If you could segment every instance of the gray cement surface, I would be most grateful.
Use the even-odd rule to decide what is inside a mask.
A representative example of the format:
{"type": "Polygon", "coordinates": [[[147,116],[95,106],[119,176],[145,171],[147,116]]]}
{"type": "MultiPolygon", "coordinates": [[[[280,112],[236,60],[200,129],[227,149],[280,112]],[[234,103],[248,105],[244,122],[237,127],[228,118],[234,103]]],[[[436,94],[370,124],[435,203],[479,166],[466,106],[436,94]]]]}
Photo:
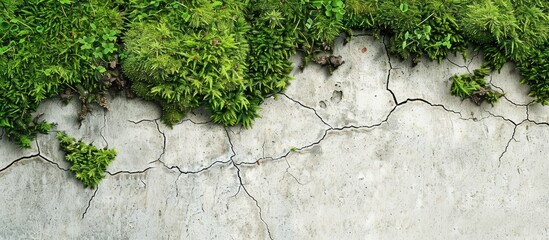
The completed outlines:
{"type": "Polygon", "coordinates": [[[449,94],[451,75],[471,72],[482,63],[482,55],[472,53],[469,61],[455,55],[439,63],[423,60],[416,66],[388,55],[383,40],[360,34],[347,44],[338,43],[334,54],[344,56],[345,63],[330,76],[325,69],[311,64],[301,72],[298,68],[299,56],[295,57],[294,81],[286,92],[267,99],[252,129],[213,125],[204,110],[193,111],[180,123],[170,128],[159,122],[160,111],[156,105],[139,100],[110,97],[110,111],[96,110],[80,125],[76,119],[79,106],[75,103],[65,105],[55,99],[42,104],[39,111],[45,113],[44,119],[59,123],[56,129],[101,147],[117,148],[118,154],[97,190],[86,189],[73,176],[55,138],[55,132],[38,137],[32,149],[19,149],[1,134],[0,149],[0,239],[549,239],[549,144],[549,108],[534,104],[513,65],[508,63],[501,71],[489,75],[488,84],[506,94],[498,104],[477,106],[468,100],[463,101],[449,94]]]}

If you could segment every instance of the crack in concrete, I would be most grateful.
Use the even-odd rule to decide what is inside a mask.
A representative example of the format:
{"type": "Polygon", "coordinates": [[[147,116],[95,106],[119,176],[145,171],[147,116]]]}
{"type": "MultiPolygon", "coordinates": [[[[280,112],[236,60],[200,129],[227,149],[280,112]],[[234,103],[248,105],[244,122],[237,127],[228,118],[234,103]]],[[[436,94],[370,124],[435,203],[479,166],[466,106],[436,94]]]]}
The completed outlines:
{"type": "Polygon", "coordinates": [[[165,134],[165,133],[160,130],[160,126],[158,122],[159,120],[160,119],[155,119],[154,122],[156,126],[157,130],[161,135],[163,139],[162,150],[161,154],[159,156],[156,160],[149,162],[149,164],[157,162],[161,162],[164,164],[161,160],[164,155],[166,151],[167,142],[167,138],[165,134]]]}
{"type": "Polygon", "coordinates": [[[38,143],[36,139],[35,142],[37,149],[37,153],[31,155],[25,156],[20,157],[12,161],[6,166],[4,168],[0,169],[0,172],[2,172],[17,164],[19,162],[24,160],[33,159],[41,159],[55,166],[60,170],[65,171],[69,171],[69,169],[65,169],[63,168],[57,163],[53,161],[42,155],[39,144],[38,143]]]}
{"type": "MultiPolygon", "coordinates": [[[[186,174],[184,175],[191,174],[198,174],[208,170],[216,165],[221,164],[227,164],[231,162],[233,157],[236,155],[233,148],[232,147],[232,142],[231,145],[232,155],[231,155],[229,160],[225,161],[218,160],[213,162],[207,166],[201,168],[197,170],[190,171],[186,171],[182,170],[179,166],[175,165],[171,166],[168,165],[164,162],[161,159],[165,152],[166,140],[165,134],[159,130],[158,123],[157,124],[158,130],[164,137],[164,143],[163,152],[159,158],[151,163],[155,162],[159,162],[163,164],[163,166],[169,170],[171,170],[176,169],[180,174],[186,174]]],[[[229,134],[226,128],[225,129],[226,133],[230,140],[229,134]]]]}
{"type": "Polygon", "coordinates": [[[265,226],[269,237],[272,240],[273,240],[272,234],[271,233],[270,228],[266,221],[264,220],[261,205],[260,207],[259,203],[255,197],[253,197],[244,185],[241,175],[241,170],[239,166],[233,161],[232,160],[232,164],[237,170],[237,176],[240,184],[237,193],[234,195],[237,196],[241,189],[243,189],[247,196],[252,199],[255,203],[255,204],[259,211],[259,217],[265,226]]]}
{"type": "Polygon", "coordinates": [[[39,156],[38,152],[37,154],[30,155],[28,156],[24,156],[14,160],[6,166],[4,168],[0,169],[0,172],[2,172],[6,170],[15,164],[19,162],[24,160],[29,159],[35,158],[39,156]]]}
{"type": "Polygon", "coordinates": [[[325,121],[318,113],[316,109],[311,107],[307,106],[304,104],[290,97],[285,93],[279,93],[279,94],[284,96],[288,99],[296,103],[304,108],[308,109],[313,111],[316,116],[321,120],[323,124],[331,128],[333,127],[325,121]]]}
{"type": "Polygon", "coordinates": [[[104,141],[106,145],[106,148],[110,147],[108,142],[104,136],[103,132],[106,127],[107,119],[107,111],[105,108],[103,111],[103,117],[104,119],[102,128],[101,128],[99,133],[102,138],[104,141]]]}
{"type": "Polygon", "coordinates": [[[396,105],[398,105],[398,101],[394,92],[389,88],[390,82],[391,71],[393,70],[393,66],[391,60],[390,53],[389,55],[388,47],[386,43],[386,38],[388,37],[384,37],[382,41],[382,43],[384,46],[389,66],[390,67],[387,74],[386,85],[386,90],[391,93],[393,100],[396,105]]]}
{"type": "MultiPolygon", "coordinates": [[[[289,174],[298,184],[303,186],[306,184],[301,183],[298,179],[298,178],[293,175],[293,174],[289,172],[289,170],[291,167],[291,165],[289,163],[287,158],[285,158],[285,160],[287,164],[288,168],[287,166],[285,173],[289,174]]],[[[284,176],[282,179],[284,179],[285,175],[284,176]]]]}
{"type": "MultiPolygon", "coordinates": [[[[493,87],[501,91],[503,95],[502,96],[504,99],[513,105],[514,105],[518,107],[527,107],[534,103],[535,101],[533,100],[530,102],[526,104],[520,104],[516,103],[510,99],[506,96],[506,93],[504,89],[498,86],[493,83],[493,75],[490,75],[490,79],[489,84],[493,87]]],[[[526,110],[528,111],[527,108],[526,110]]]]}
{"type": "Polygon", "coordinates": [[[530,123],[532,123],[536,125],[544,125],[549,127],[549,123],[545,122],[538,122],[534,120],[528,119],[524,120],[530,123]]]}
{"type": "Polygon", "coordinates": [[[58,163],[53,161],[42,155],[42,151],[41,151],[39,143],[38,145],[38,140],[35,140],[36,145],[38,153],[38,157],[47,162],[54,165],[60,170],[65,171],[65,172],[71,170],[69,169],[65,169],[61,167],[58,163]]]}
{"type": "Polygon", "coordinates": [[[186,174],[184,175],[191,174],[198,174],[208,170],[218,164],[222,164],[221,165],[230,163],[231,162],[230,160],[224,161],[217,160],[205,167],[203,167],[197,170],[189,171],[184,171],[178,166],[177,165],[169,166],[163,162],[161,161],[160,161],[164,166],[165,167],[170,170],[176,169],[180,174],[186,174]]]}
{"type": "Polygon", "coordinates": [[[490,112],[490,111],[485,110],[483,111],[487,113],[491,116],[495,118],[498,118],[503,119],[503,120],[511,123],[515,126],[522,124],[525,120],[521,121],[523,122],[517,123],[510,119],[500,115],[496,115],[490,112]]]}
{"type": "Polygon", "coordinates": [[[474,60],[475,59],[480,55],[480,51],[476,51],[474,55],[471,58],[468,63],[466,69],[467,67],[467,71],[471,74],[473,74],[472,70],[471,72],[470,70],[470,66],[474,60]]]}
{"type": "Polygon", "coordinates": [[[466,68],[469,72],[469,68],[468,70],[467,66],[463,65],[460,65],[454,62],[447,57],[446,60],[457,67],[462,68],[466,68]]]}
{"type": "Polygon", "coordinates": [[[343,131],[349,129],[357,130],[358,129],[373,129],[379,127],[385,123],[387,123],[391,115],[399,108],[411,102],[421,102],[429,105],[432,107],[438,107],[448,112],[459,115],[461,120],[470,120],[475,121],[475,119],[469,119],[463,118],[460,112],[453,111],[448,109],[443,105],[437,104],[433,104],[423,99],[407,99],[404,101],[399,103],[391,109],[391,110],[382,121],[371,125],[349,125],[336,128],[332,127],[325,129],[321,137],[316,141],[307,145],[293,148],[289,150],[283,154],[277,157],[263,157],[252,162],[241,162],[236,165],[253,165],[266,160],[273,161],[277,161],[287,157],[293,152],[301,151],[315,146],[320,144],[327,136],[331,132],[343,131]]]}
{"type": "Polygon", "coordinates": [[[145,122],[154,122],[160,119],[143,119],[141,120],[136,121],[132,120],[127,120],[127,121],[132,123],[135,124],[139,124],[145,122]]]}
{"type": "Polygon", "coordinates": [[[503,152],[500,155],[498,159],[498,169],[501,165],[501,161],[503,157],[508,150],[508,146],[509,147],[512,140],[515,140],[515,143],[517,140],[515,138],[516,130],[517,128],[520,124],[514,126],[512,135],[511,137],[508,141],[503,152]]]}
{"type": "Polygon", "coordinates": [[[99,186],[98,185],[94,192],[90,199],[89,199],[87,207],[86,206],[85,210],[82,215],[82,219],[84,219],[85,215],[90,207],[91,205],[92,200],[93,200],[96,195],[97,191],[99,190],[99,186]]]}
{"type": "Polygon", "coordinates": [[[107,170],[106,173],[111,176],[115,176],[121,174],[130,174],[128,175],[137,174],[141,174],[145,173],[149,170],[155,168],[153,167],[149,167],[143,170],[135,171],[128,171],[124,170],[113,173],[112,173],[107,170]]]}
{"type": "MultiPolygon", "coordinates": [[[[510,139],[507,142],[504,150],[500,155],[498,159],[498,168],[501,167],[501,163],[502,159],[507,152],[510,145],[513,140],[516,142],[518,141],[515,138],[517,128],[524,123],[531,121],[528,119],[526,119],[522,121],[519,123],[517,123],[512,120],[500,115],[496,115],[490,112],[485,110],[489,115],[495,118],[499,118],[510,123],[514,125],[513,132],[510,139]]],[[[549,127],[549,124],[547,124],[548,125],[549,127]]]]}
{"type": "Polygon", "coordinates": [[[237,171],[237,175],[239,182],[239,187],[237,192],[234,196],[238,195],[241,189],[244,189],[244,191],[255,203],[255,204],[259,211],[259,217],[265,226],[269,237],[272,240],[273,240],[273,238],[271,234],[270,228],[266,221],[264,220],[262,210],[256,198],[251,195],[244,185],[241,175],[241,170],[234,160],[235,155],[236,157],[236,152],[234,149],[234,145],[227,129],[227,127],[225,127],[225,131],[229,142],[230,148],[233,154],[230,156],[229,161],[236,169],[237,171]]]}
{"type": "Polygon", "coordinates": [[[199,125],[208,124],[212,122],[212,120],[209,120],[205,122],[196,122],[193,120],[189,118],[188,119],[184,119],[178,124],[181,124],[185,122],[190,122],[196,125],[199,125]]]}

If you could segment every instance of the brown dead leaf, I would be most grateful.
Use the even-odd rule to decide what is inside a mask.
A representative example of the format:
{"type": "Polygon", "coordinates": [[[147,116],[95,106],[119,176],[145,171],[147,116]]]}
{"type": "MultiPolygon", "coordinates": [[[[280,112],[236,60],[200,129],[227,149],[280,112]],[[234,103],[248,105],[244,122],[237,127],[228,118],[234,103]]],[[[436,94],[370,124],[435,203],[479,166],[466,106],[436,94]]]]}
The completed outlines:
{"type": "Polygon", "coordinates": [[[114,60],[109,63],[109,66],[111,69],[115,69],[117,67],[118,61],[118,55],[116,55],[114,59],[114,60]]]}
{"type": "Polygon", "coordinates": [[[100,106],[107,110],[109,110],[109,106],[107,100],[103,95],[99,100],[98,103],[100,106]]]}

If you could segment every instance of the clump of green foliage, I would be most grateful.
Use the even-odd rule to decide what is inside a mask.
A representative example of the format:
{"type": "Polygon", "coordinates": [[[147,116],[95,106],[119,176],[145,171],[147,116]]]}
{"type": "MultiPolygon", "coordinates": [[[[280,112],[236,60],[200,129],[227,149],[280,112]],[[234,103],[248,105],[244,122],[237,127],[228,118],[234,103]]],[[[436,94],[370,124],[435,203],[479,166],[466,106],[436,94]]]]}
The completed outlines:
{"type": "Polygon", "coordinates": [[[32,138],[38,133],[44,133],[52,129],[52,124],[34,118],[32,114],[43,100],[55,96],[69,88],[77,92],[85,105],[100,100],[106,88],[103,79],[107,73],[108,63],[114,59],[114,55],[119,51],[116,42],[122,27],[122,15],[111,1],[93,0],[83,2],[70,0],[51,0],[29,1],[12,0],[3,2],[0,6],[0,127],[4,128],[8,138],[15,141],[22,147],[30,147],[32,138]]]}
{"type": "Polygon", "coordinates": [[[544,105],[549,105],[549,42],[548,44],[536,51],[523,61],[519,62],[517,66],[522,76],[521,84],[522,83],[528,84],[531,87],[530,90],[529,96],[534,97],[536,102],[538,102],[544,105]]]}
{"type": "Polygon", "coordinates": [[[250,84],[246,76],[248,65],[246,61],[249,49],[246,37],[250,27],[243,16],[244,2],[236,1],[219,1],[197,0],[184,3],[176,1],[157,1],[153,2],[131,1],[129,16],[132,21],[124,38],[125,46],[125,58],[122,66],[125,74],[133,81],[133,87],[138,96],[158,102],[162,107],[163,112],[162,119],[168,125],[179,122],[188,110],[205,105],[213,112],[213,121],[231,125],[251,122],[246,116],[254,116],[257,108],[246,94],[246,87],[250,84]]]}
{"type": "MultiPolygon", "coordinates": [[[[461,20],[461,26],[465,35],[474,43],[480,45],[480,49],[489,48],[495,48],[500,51],[490,50],[488,60],[501,58],[517,62],[524,61],[528,56],[549,39],[549,22],[548,15],[549,5],[543,1],[531,0],[483,0],[481,1],[475,1],[467,7],[461,20]]],[[[493,66],[497,69],[501,68],[503,60],[493,61],[493,66]]]]}
{"type": "Polygon", "coordinates": [[[491,87],[487,85],[485,78],[490,74],[491,70],[487,67],[481,67],[483,68],[476,69],[473,74],[467,73],[469,74],[456,75],[450,78],[453,82],[450,91],[452,95],[457,96],[463,99],[468,98],[479,106],[483,101],[486,101],[493,105],[503,96],[503,94],[491,89],[491,87]]]}
{"type": "Polygon", "coordinates": [[[285,89],[292,78],[288,75],[292,68],[289,58],[295,53],[297,35],[294,10],[279,1],[259,1],[249,5],[241,1],[216,1],[196,0],[183,3],[168,1],[155,1],[154,4],[140,1],[131,1],[129,8],[129,16],[131,23],[124,39],[125,45],[123,68],[124,72],[133,82],[133,88],[138,96],[158,102],[162,107],[163,113],[162,120],[169,125],[179,122],[188,110],[205,105],[212,113],[213,122],[229,125],[241,124],[245,127],[251,126],[253,119],[258,116],[257,111],[265,96],[285,89]]]}
{"type": "Polygon", "coordinates": [[[530,96],[535,97],[537,102],[544,104],[549,104],[549,81],[548,72],[549,67],[547,63],[549,40],[549,5],[546,1],[532,0],[483,0],[472,2],[463,12],[460,26],[470,42],[477,45],[479,50],[483,52],[487,65],[496,70],[500,70],[505,63],[511,61],[515,63],[523,78],[521,82],[530,85],[530,96]]]}
{"type": "Polygon", "coordinates": [[[456,17],[458,12],[463,8],[463,1],[418,1],[410,0],[408,1],[380,1],[379,6],[376,12],[376,20],[377,26],[389,35],[389,40],[388,45],[391,52],[399,55],[405,59],[411,57],[414,62],[418,62],[420,57],[425,54],[432,60],[441,61],[447,57],[449,53],[459,52],[464,53],[467,47],[467,43],[459,29],[456,17]]]}
{"type": "Polygon", "coordinates": [[[65,154],[65,159],[73,165],[69,169],[75,173],[77,179],[83,183],[85,187],[96,188],[100,182],[104,178],[104,174],[108,166],[115,158],[117,154],[115,149],[99,149],[92,145],[85,144],[81,141],[77,141],[73,138],[69,136],[64,132],[59,132],[56,137],[60,142],[61,147],[65,154]]]}
{"type": "Polygon", "coordinates": [[[317,52],[332,51],[334,41],[341,33],[345,31],[344,18],[347,9],[343,0],[301,0],[301,5],[296,15],[300,18],[298,23],[299,31],[299,50],[305,53],[305,65],[317,52]]]}

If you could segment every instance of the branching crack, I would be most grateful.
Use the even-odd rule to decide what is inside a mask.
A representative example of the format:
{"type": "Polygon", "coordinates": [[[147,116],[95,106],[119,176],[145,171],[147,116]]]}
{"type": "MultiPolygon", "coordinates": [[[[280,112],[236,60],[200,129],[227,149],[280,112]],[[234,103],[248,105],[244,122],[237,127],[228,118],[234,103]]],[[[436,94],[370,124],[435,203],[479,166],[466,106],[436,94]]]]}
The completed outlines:
{"type": "Polygon", "coordinates": [[[222,161],[219,160],[212,163],[205,167],[201,168],[197,170],[189,171],[185,171],[183,170],[178,166],[177,165],[169,166],[163,162],[161,161],[166,168],[170,170],[176,169],[180,174],[198,174],[208,170],[218,164],[222,164],[221,165],[230,163],[231,161],[232,160],[222,161]]]}
{"type": "MultiPolygon", "coordinates": [[[[527,107],[534,103],[534,100],[531,101],[531,102],[524,104],[520,104],[513,101],[506,96],[506,93],[504,89],[498,86],[493,83],[493,75],[490,75],[490,79],[489,84],[493,87],[499,90],[503,93],[502,97],[507,101],[512,104],[516,106],[523,107],[527,107]]],[[[529,110],[527,109],[526,109],[527,111],[529,110]]]]}
{"type": "Polygon", "coordinates": [[[460,120],[469,121],[479,121],[479,119],[473,118],[464,118],[461,113],[450,109],[441,104],[434,104],[424,99],[416,98],[409,98],[401,102],[397,103],[386,116],[383,120],[377,123],[369,125],[348,125],[340,127],[331,127],[325,130],[320,138],[314,142],[304,146],[292,148],[281,155],[277,157],[262,157],[252,162],[244,162],[236,163],[237,166],[244,165],[253,165],[265,161],[278,161],[287,157],[292,153],[301,151],[315,146],[321,144],[325,139],[329,133],[334,132],[349,130],[368,129],[373,129],[381,126],[387,123],[391,115],[399,108],[409,103],[414,102],[420,102],[428,105],[434,107],[440,108],[447,112],[458,115],[460,120]]]}
{"type": "Polygon", "coordinates": [[[536,125],[540,125],[549,126],[549,123],[545,122],[539,122],[532,120],[528,119],[524,120],[530,123],[532,123],[536,125]]]}
{"type": "Polygon", "coordinates": [[[11,163],[4,167],[5,168],[0,169],[0,172],[2,172],[6,170],[15,164],[19,162],[24,160],[29,159],[35,158],[41,156],[38,153],[36,154],[31,155],[27,156],[24,156],[12,161],[11,163]]]}
{"type": "Polygon", "coordinates": [[[382,42],[384,46],[390,69],[388,70],[386,82],[386,90],[390,92],[392,96],[394,103],[398,105],[398,102],[395,93],[389,88],[390,82],[391,71],[393,70],[393,67],[387,44],[386,43],[386,37],[384,37],[382,41],[382,42]]]}
{"type": "Polygon", "coordinates": [[[520,122],[522,123],[517,123],[510,119],[503,117],[505,116],[496,115],[486,110],[483,110],[491,116],[495,118],[499,118],[504,120],[505,121],[509,122],[515,126],[517,126],[523,123],[524,121],[520,122]]]}
{"type": "Polygon", "coordinates": [[[259,204],[259,203],[250,193],[246,188],[242,180],[241,174],[241,170],[237,163],[233,160],[236,155],[236,151],[234,149],[234,145],[231,138],[229,133],[227,127],[225,127],[225,131],[227,135],[228,140],[232,154],[227,162],[230,163],[235,167],[237,171],[237,175],[239,182],[239,187],[237,192],[235,195],[236,197],[242,188],[246,194],[254,201],[256,206],[259,210],[259,216],[261,221],[262,221],[266,228],[268,235],[271,240],[273,239],[269,226],[263,218],[262,209],[259,204]]]}
{"type": "Polygon", "coordinates": [[[516,142],[517,141],[515,138],[517,127],[530,120],[526,119],[519,123],[517,123],[512,120],[499,115],[496,115],[488,111],[484,111],[486,112],[491,116],[495,118],[499,118],[510,123],[514,125],[513,132],[510,139],[507,142],[504,150],[500,155],[498,159],[498,169],[501,165],[501,160],[508,150],[508,148],[513,140],[516,142]]]}
{"type": "Polygon", "coordinates": [[[93,194],[90,199],[89,198],[88,204],[85,209],[85,210],[82,215],[82,219],[84,219],[85,215],[90,207],[91,205],[92,200],[93,200],[96,195],[96,194],[99,189],[99,185],[95,190],[93,194]]]}
{"type": "Polygon", "coordinates": [[[150,162],[149,164],[157,162],[161,162],[164,164],[161,160],[164,155],[166,151],[167,142],[167,138],[164,132],[160,130],[160,126],[158,122],[159,120],[160,119],[155,119],[154,122],[156,126],[157,130],[161,135],[163,139],[162,150],[161,154],[159,156],[156,160],[150,162]]]}
{"type": "Polygon", "coordinates": [[[299,181],[297,177],[295,177],[291,172],[290,174],[289,170],[291,167],[291,165],[289,163],[287,158],[285,158],[285,160],[287,164],[288,167],[286,169],[286,173],[292,177],[298,184],[303,186],[304,184],[299,181]]]}
{"type": "Polygon", "coordinates": [[[259,217],[265,226],[269,237],[272,240],[273,240],[273,238],[271,234],[270,228],[266,221],[264,220],[261,205],[260,207],[259,203],[256,198],[252,196],[245,186],[242,180],[240,167],[231,159],[232,164],[237,170],[237,176],[240,184],[237,192],[235,196],[239,193],[241,189],[243,189],[247,196],[252,199],[255,203],[255,204],[259,211],[259,217]]]}
{"type": "Polygon", "coordinates": [[[65,169],[63,168],[57,163],[53,161],[42,155],[38,142],[35,139],[35,143],[37,148],[37,153],[30,155],[21,157],[12,161],[8,165],[1,169],[0,168],[0,172],[4,171],[13,166],[19,162],[24,160],[33,159],[33,158],[36,159],[38,158],[43,160],[55,166],[60,170],[65,171],[69,171],[69,169],[65,169]]]}
{"type": "Polygon", "coordinates": [[[220,165],[231,163],[232,159],[236,154],[233,148],[232,142],[230,141],[230,137],[227,128],[225,128],[225,131],[229,140],[231,147],[232,154],[228,160],[224,161],[218,160],[213,162],[207,166],[201,168],[197,170],[190,171],[186,171],[182,170],[179,166],[175,165],[171,166],[168,165],[164,162],[159,159],[154,162],[158,161],[162,163],[164,167],[170,170],[176,169],[180,174],[198,174],[208,170],[215,166],[219,164],[222,164],[220,165]]]}
{"type": "Polygon", "coordinates": [[[313,111],[316,116],[320,119],[323,124],[331,128],[332,126],[325,121],[318,113],[317,110],[311,107],[307,106],[300,102],[290,97],[285,93],[279,93],[279,94],[284,96],[288,99],[296,103],[305,108],[313,111]]]}
{"type": "Polygon", "coordinates": [[[475,55],[472,56],[467,65],[467,68],[468,72],[472,74],[472,71],[470,71],[470,66],[474,60],[475,59],[481,54],[479,53],[481,52],[477,51],[476,50],[475,55]]]}
{"type": "Polygon", "coordinates": [[[508,150],[508,146],[509,147],[512,140],[514,140],[516,142],[515,136],[517,127],[522,123],[515,125],[513,131],[511,138],[508,141],[503,152],[501,154],[498,159],[498,169],[501,165],[501,161],[503,157],[508,150]]]}

